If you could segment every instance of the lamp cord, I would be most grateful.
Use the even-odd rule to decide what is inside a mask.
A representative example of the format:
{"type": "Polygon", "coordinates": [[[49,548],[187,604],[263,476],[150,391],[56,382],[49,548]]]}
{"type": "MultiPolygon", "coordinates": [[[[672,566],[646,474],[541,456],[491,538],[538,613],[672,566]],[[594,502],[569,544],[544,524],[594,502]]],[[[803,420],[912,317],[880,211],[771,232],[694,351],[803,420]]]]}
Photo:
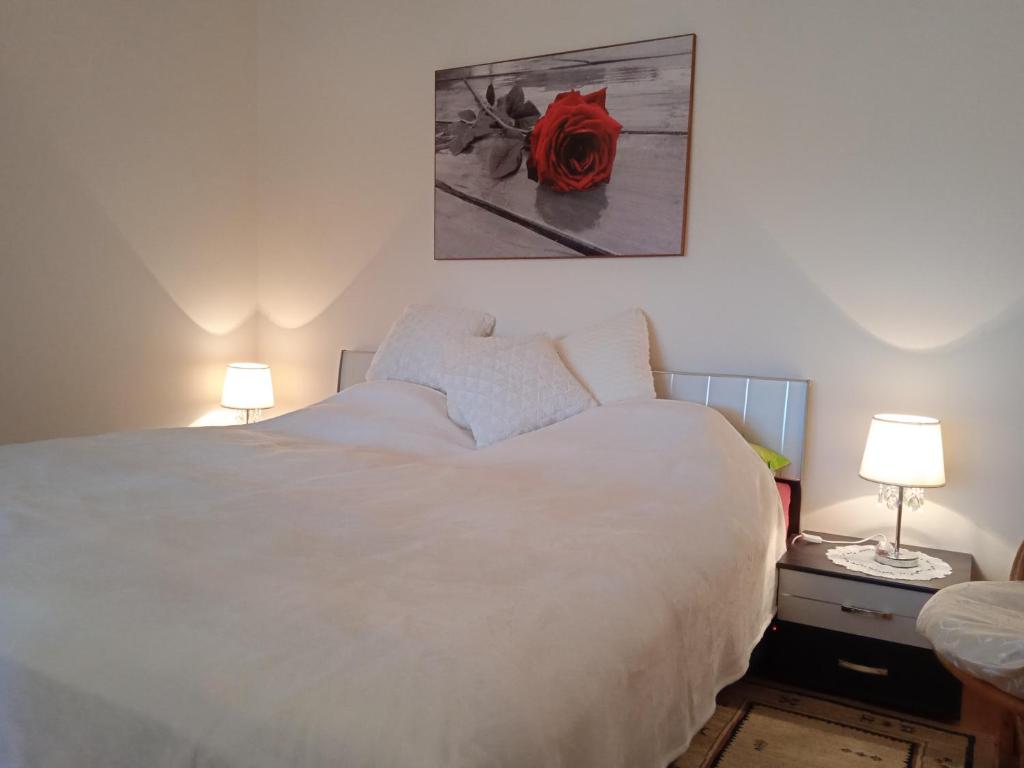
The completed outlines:
{"type": "Polygon", "coordinates": [[[888,538],[883,534],[876,534],[857,541],[847,541],[829,540],[825,539],[820,536],[802,531],[792,538],[791,543],[795,543],[801,539],[811,544],[819,544],[823,543],[836,544],[863,544],[872,541],[877,541],[880,547],[888,548],[888,538]]]}

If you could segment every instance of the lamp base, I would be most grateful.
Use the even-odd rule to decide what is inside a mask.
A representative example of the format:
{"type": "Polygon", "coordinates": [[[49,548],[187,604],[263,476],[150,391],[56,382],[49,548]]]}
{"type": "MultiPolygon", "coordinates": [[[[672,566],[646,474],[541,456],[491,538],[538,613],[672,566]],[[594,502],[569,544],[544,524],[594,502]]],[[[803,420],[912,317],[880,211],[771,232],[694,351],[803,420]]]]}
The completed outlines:
{"type": "Polygon", "coordinates": [[[262,409],[256,408],[252,409],[238,408],[236,410],[236,423],[248,425],[249,424],[257,423],[262,420],[262,409]]]}
{"type": "Polygon", "coordinates": [[[884,553],[877,551],[874,558],[876,562],[896,568],[912,568],[917,566],[919,562],[918,553],[901,548],[884,553]]]}

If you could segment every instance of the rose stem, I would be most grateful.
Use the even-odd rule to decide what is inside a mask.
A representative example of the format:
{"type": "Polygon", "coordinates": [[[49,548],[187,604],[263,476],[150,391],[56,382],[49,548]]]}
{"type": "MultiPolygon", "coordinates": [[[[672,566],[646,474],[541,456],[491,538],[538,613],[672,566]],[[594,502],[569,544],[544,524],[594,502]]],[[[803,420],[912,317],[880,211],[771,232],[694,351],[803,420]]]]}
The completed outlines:
{"type": "Polygon", "coordinates": [[[515,131],[523,135],[528,135],[529,131],[517,127],[504,122],[476,93],[466,79],[461,80],[473,96],[479,107],[489,115],[504,128],[508,130],[515,131]]]}

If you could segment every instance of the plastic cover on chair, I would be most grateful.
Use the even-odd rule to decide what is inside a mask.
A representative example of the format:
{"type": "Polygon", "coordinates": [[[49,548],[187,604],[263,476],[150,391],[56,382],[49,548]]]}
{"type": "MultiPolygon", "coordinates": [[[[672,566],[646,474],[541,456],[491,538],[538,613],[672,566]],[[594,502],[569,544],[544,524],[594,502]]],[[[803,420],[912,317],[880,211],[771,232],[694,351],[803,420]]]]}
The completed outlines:
{"type": "Polygon", "coordinates": [[[1024,700],[1024,581],[1004,582],[973,582],[956,585],[939,591],[922,608],[917,621],[917,630],[932,643],[936,652],[958,668],[1024,700]]]}

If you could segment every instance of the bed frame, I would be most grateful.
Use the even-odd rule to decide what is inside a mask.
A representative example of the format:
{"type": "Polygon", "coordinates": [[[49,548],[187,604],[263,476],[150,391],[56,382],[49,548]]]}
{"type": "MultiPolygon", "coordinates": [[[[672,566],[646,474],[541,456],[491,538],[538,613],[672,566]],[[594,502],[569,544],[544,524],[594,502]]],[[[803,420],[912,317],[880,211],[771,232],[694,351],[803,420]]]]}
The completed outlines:
{"type": "MultiPolygon", "coordinates": [[[[722,413],[746,439],[783,453],[792,463],[777,473],[777,478],[791,487],[789,534],[794,534],[800,531],[801,480],[803,468],[807,410],[810,385],[809,380],[736,375],[654,371],[655,388],[659,398],[696,402],[715,409],[722,413]]],[[[339,392],[355,384],[364,382],[374,351],[342,350],[339,365],[337,388],[339,392]]]]}

